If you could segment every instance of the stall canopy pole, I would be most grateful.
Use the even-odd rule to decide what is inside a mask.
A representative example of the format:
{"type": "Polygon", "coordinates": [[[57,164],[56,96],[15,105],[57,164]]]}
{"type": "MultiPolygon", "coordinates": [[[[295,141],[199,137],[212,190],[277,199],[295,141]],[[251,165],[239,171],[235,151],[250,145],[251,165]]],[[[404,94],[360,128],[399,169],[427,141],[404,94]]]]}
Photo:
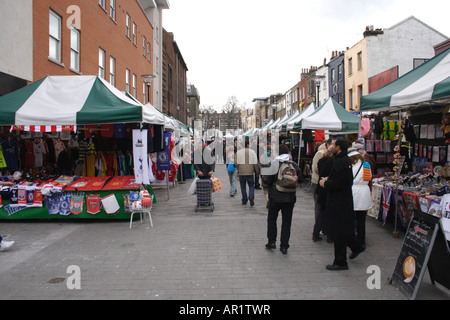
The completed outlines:
{"type": "Polygon", "coordinates": [[[300,168],[301,152],[301,148],[302,140],[303,132],[301,129],[300,134],[299,145],[298,160],[298,167],[300,168]]]}

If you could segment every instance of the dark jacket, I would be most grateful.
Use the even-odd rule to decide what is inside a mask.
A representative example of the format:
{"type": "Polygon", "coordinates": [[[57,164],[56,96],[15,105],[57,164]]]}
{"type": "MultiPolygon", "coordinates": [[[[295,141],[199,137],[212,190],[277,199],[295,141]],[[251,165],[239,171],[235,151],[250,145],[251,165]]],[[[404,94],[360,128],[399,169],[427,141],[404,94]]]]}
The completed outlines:
{"type": "MultiPolygon", "coordinates": [[[[275,185],[277,180],[278,170],[276,174],[270,175],[265,176],[264,183],[266,185],[269,187],[269,201],[276,203],[296,203],[296,192],[291,193],[281,192],[276,189],[275,185]]],[[[297,172],[297,175],[299,179],[299,184],[302,180],[301,171],[295,162],[292,163],[297,172]]],[[[281,162],[278,162],[278,160],[274,160],[270,165],[281,165],[281,162]]]]}
{"type": "Polygon", "coordinates": [[[350,235],[354,233],[354,222],[353,199],[352,189],[353,179],[352,167],[351,162],[346,153],[342,152],[340,154],[333,157],[332,169],[327,181],[325,182],[324,186],[327,193],[327,202],[325,210],[328,230],[331,235],[350,235]]]}
{"type": "MultiPolygon", "coordinates": [[[[201,171],[203,174],[203,176],[198,176],[198,178],[203,179],[208,179],[211,177],[207,174],[211,171],[215,171],[215,160],[213,164],[209,164],[205,162],[205,159],[202,153],[202,164],[194,164],[194,168],[197,174],[198,171],[201,171]]],[[[209,148],[204,148],[205,152],[211,152],[211,149],[209,148]]]]}
{"type": "MultiPolygon", "coordinates": [[[[319,182],[322,177],[328,177],[330,174],[332,169],[333,163],[333,157],[324,156],[319,160],[317,165],[319,174],[318,176],[318,180],[319,182]]],[[[317,202],[319,203],[321,211],[322,210],[324,210],[326,206],[327,198],[327,193],[324,188],[319,185],[318,183],[315,191],[317,195],[317,202]]]]}

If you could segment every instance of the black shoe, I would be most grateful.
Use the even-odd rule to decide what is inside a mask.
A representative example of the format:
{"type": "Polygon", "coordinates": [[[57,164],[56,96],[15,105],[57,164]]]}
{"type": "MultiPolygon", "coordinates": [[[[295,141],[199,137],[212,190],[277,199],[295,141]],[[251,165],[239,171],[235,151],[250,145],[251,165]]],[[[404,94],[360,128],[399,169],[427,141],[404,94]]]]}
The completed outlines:
{"type": "Polygon", "coordinates": [[[230,197],[234,197],[234,194],[230,194],[230,197]]]}
{"type": "Polygon", "coordinates": [[[246,205],[247,203],[247,201],[243,202],[245,201],[242,201],[242,205],[246,205]]]}
{"type": "Polygon", "coordinates": [[[254,206],[254,199],[252,198],[249,199],[250,203],[250,206],[254,206]]]}
{"type": "Polygon", "coordinates": [[[286,253],[287,255],[287,248],[280,248],[281,253],[285,255],[286,253]]]}
{"type": "Polygon", "coordinates": [[[361,253],[365,250],[363,249],[356,251],[352,251],[352,252],[349,257],[349,259],[354,259],[361,253]]]}
{"type": "Polygon", "coordinates": [[[274,243],[268,243],[264,246],[268,249],[275,249],[276,248],[276,244],[274,243]]]}
{"type": "Polygon", "coordinates": [[[327,270],[332,271],[348,270],[348,266],[347,265],[345,266],[341,266],[334,264],[330,265],[327,265],[326,268],[327,270]]]}
{"type": "Polygon", "coordinates": [[[318,236],[314,236],[313,235],[312,240],[315,242],[323,240],[322,237],[318,236]]]}

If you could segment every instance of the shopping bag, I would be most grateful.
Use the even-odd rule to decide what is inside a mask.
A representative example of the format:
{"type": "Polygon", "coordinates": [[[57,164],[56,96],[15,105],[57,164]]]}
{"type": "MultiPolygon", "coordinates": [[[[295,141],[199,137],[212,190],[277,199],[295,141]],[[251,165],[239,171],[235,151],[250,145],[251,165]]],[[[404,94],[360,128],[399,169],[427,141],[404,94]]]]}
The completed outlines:
{"type": "Polygon", "coordinates": [[[217,177],[212,177],[211,179],[213,183],[213,192],[217,192],[216,191],[222,190],[222,185],[220,181],[217,177]]]}
{"type": "Polygon", "coordinates": [[[192,195],[194,195],[196,192],[196,187],[197,189],[196,182],[197,182],[199,178],[196,177],[193,181],[189,189],[188,188],[188,193],[192,195]]]}

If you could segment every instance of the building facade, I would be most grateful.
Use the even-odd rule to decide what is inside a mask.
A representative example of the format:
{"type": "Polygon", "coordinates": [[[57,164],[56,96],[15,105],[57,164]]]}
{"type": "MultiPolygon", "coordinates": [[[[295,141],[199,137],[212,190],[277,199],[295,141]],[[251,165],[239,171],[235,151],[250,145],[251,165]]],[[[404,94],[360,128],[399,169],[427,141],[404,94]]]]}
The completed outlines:
{"type": "Polygon", "coordinates": [[[150,95],[142,75],[147,74],[153,74],[153,48],[151,44],[153,37],[153,27],[147,17],[140,4],[137,0],[126,1],[120,0],[79,1],[73,6],[73,1],[65,0],[41,0],[33,2],[33,82],[49,75],[99,75],[121,91],[127,91],[138,100],[144,103],[154,100],[151,90],[150,95]]]}
{"type": "Polygon", "coordinates": [[[338,104],[345,108],[345,82],[344,71],[345,73],[344,52],[333,51],[331,59],[328,64],[328,82],[329,96],[335,100],[338,104]]]}
{"type": "Polygon", "coordinates": [[[369,94],[373,90],[377,89],[402,76],[421,64],[434,56],[434,46],[448,39],[447,37],[424,23],[412,16],[387,29],[375,29],[371,26],[366,27],[363,39],[350,48],[345,53],[345,75],[346,97],[345,96],[346,109],[355,111],[359,110],[361,96],[369,94]],[[371,84],[369,91],[369,83],[371,84]]]}
{"type": "Polygon", "coordinates": [[[187,85],[187,73],[188,69],[176,42],[175,43],[173,33],[168,32],[163,28],[163,57],[162,102],[162,111],[168,115],[173,117],[186,124],[187,122],[187,112],[186,105],[187,99],[186,95],[187,85]]]}
{"type": "Polygon", "coordinates": [[[33,81],[33,24],[30,22],[33,21],[33,4],[28,0],[19,0],[15,1],[0,1],[0,28],[1,32],[0,59],[0,96],[7,94],[27,85],[27,82],[33,81]]]}
{"type": "Polygon", "coordinates": [[[191,84],[188,84],[187,87],[186,97],[187,97],[186,105],[187,109],[186,110],[188,119],[188,123],[185,124],[189,125],[193,125],[193,121],[199,119],[200,96],[199,92],[195,86],[191,84]]]}
{"type": "Polygon", "coordinates": [[[151,85],[153,93],[153,106],[162,111],[162,74],[163,48],[162,44],[163,34],[163,29],[162,25],[163,19],[163,10],[170,9],[169,1],[165,0],[139,0],[140,3],[153,27],[153,68],[155,77],[151,85]]]}

